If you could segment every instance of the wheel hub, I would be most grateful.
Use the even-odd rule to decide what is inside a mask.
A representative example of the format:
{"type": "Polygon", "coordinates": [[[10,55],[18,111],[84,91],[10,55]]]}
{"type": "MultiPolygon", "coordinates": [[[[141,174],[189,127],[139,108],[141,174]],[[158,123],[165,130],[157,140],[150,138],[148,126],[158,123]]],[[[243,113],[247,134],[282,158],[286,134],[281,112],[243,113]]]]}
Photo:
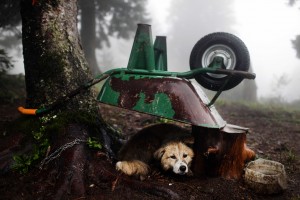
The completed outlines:
{"type": "MultiPolygon", "coordinates": [[[[234,70],[236,63],[236,56],[233,50],[229,47],[225,45],[221,44],[217,44],[208,48],[204,53],[201,61],[203,67],[208,67],[215,57],[222,57],[223,59],[224,64],[227,70],[228,69],[234,70]]],[[[226,76],[224,75],[212,74],[208,74],[212,77],[218,78],[222,78],[226,76]]]]}

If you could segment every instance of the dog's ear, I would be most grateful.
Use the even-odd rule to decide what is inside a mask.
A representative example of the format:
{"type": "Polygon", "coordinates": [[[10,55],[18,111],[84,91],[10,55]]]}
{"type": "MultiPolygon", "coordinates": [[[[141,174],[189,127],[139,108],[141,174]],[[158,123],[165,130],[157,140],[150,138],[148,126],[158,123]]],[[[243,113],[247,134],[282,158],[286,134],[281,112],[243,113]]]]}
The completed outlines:
{"type": "Polygon", "coordinates": [[[164,154],[165,153],[165,149],[166,148],[162,147],[160,148],[156,151],[155,151],[154,155],[153,155],[155,159],[160,160],[164,154]]]}

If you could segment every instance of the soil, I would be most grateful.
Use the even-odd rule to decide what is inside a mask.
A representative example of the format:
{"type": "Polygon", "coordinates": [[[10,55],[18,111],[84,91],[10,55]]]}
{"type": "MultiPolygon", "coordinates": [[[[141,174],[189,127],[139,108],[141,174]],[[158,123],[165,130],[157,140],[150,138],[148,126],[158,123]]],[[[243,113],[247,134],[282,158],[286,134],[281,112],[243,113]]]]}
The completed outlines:
{"type": "MultiPolygon", "coordinates": [[[[255,151],[258,157],[273,160],[282,163],[285,167],[288,179],[288,188],[282,193],[270,195],[257,194],[245,184],[244,180],[229,180],[218,177],[179,177],[164,173],[158,170],[154,170],[146,180],[141,181],[119,174],[115,171],[114,166],[105,155],[102,151],[95,151],[91,152],[90,165],[85,183],[85,197],[75,198],[71,194],[68,199],[177,199],[181,198],[188,199],[281,199],[300,200],[300,112],[294,112],[277,109],[267,109],[259,107],[252,107],[241,104],[226,103],[217,105],[217,109],[223,118],[229,123],[250,128],[250,132],[247,136],[247,143],[248,147],[255,151]],[[96,162],[101,168],[93,168],[96,162]]],[[[41,190],[37,185],[43,176],[36,167],[23,176],[16,172],[12,172],[1,169],[0,176],[0,199],[47,199],[47,192],[43,191],[44,197],[40,197],[37,192],[41,190]]],[[[147,125],[154,123],[165,122],[161,119],[156,117],[120,109],[101,104],[100,109],[104,120],[114,128],[126,136],[130,136],[147,125]]],[[[20,116],[16,111],[17,104],[22,105],[22,101],[15,104],[11,105],[0,105],[0,131],[1,135],[0,140],[0,155],[8,144],[5,137],[6,131],[6,126],[20,116]]],[[[19,133],[18,132],[11,143],[17,142],[19,133]]],[[[177,123],[178,125],[189,128],[188,125],[177,123]]],[[[2,166],[1,160],[0,156],[0,166],[2,166]]]]}

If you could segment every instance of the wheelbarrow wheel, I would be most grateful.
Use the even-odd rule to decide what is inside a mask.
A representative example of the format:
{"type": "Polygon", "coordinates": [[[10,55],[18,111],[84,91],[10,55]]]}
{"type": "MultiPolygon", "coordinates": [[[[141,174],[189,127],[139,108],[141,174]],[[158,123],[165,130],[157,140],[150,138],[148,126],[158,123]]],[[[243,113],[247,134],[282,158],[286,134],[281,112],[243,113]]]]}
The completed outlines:
{"type": "MultiPolygon", "coordinates": [[[[199,68],[204,68],[208,67],[215,57],[223,57],[224,65],[227,69],[244,71],[248,71],[250,66],[250,56],[247,48],[243,41],[234,35],[227,33],[221,32],[217,32],[205,36],[198,41],[193,48],[191,52],[190,59],[190,66],[191,70],[199,68]]],[[[214,91],[218,91],[224,84],[228,77],[227,75],[208,73],[200,74],[195,77],[196,81],[201,85],[206,88],[214,91]]],[[[225,86],[224,86],[223,90],[228,90],[238,85],[243,79],[243,77],[236,76],[232,76],[225,86]]]]}

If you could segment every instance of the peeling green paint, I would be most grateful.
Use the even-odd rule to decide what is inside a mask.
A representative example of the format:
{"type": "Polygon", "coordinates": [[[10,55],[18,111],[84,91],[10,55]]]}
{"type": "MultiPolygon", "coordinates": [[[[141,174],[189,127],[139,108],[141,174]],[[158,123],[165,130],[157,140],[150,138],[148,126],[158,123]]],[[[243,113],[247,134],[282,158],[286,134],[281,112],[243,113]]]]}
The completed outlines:
{"type": "Polygon", "coordinates": [[[175,114],[175,112],[173,108],[172,107],[171,101],[167,95],[163,93],[159,93],[155,94],[154,100],[152,102],[148,103],[146,102],[144,93],[140,93],[139,97],[140,97],[139,101],[137,103],[132,109],[141,112],[150,113],[154,115],[160,116],[172,119],[175,114]]]}
{"type": "Polygon", "coordinates": [[[106,81],[102,88],[102,89],[97,98],[97,100],[101,101],[101,102],[113,105],[118,106],[118,101],[120,94],[120,93],[113,90],[109,84],[109,81],[106,81]]]}

